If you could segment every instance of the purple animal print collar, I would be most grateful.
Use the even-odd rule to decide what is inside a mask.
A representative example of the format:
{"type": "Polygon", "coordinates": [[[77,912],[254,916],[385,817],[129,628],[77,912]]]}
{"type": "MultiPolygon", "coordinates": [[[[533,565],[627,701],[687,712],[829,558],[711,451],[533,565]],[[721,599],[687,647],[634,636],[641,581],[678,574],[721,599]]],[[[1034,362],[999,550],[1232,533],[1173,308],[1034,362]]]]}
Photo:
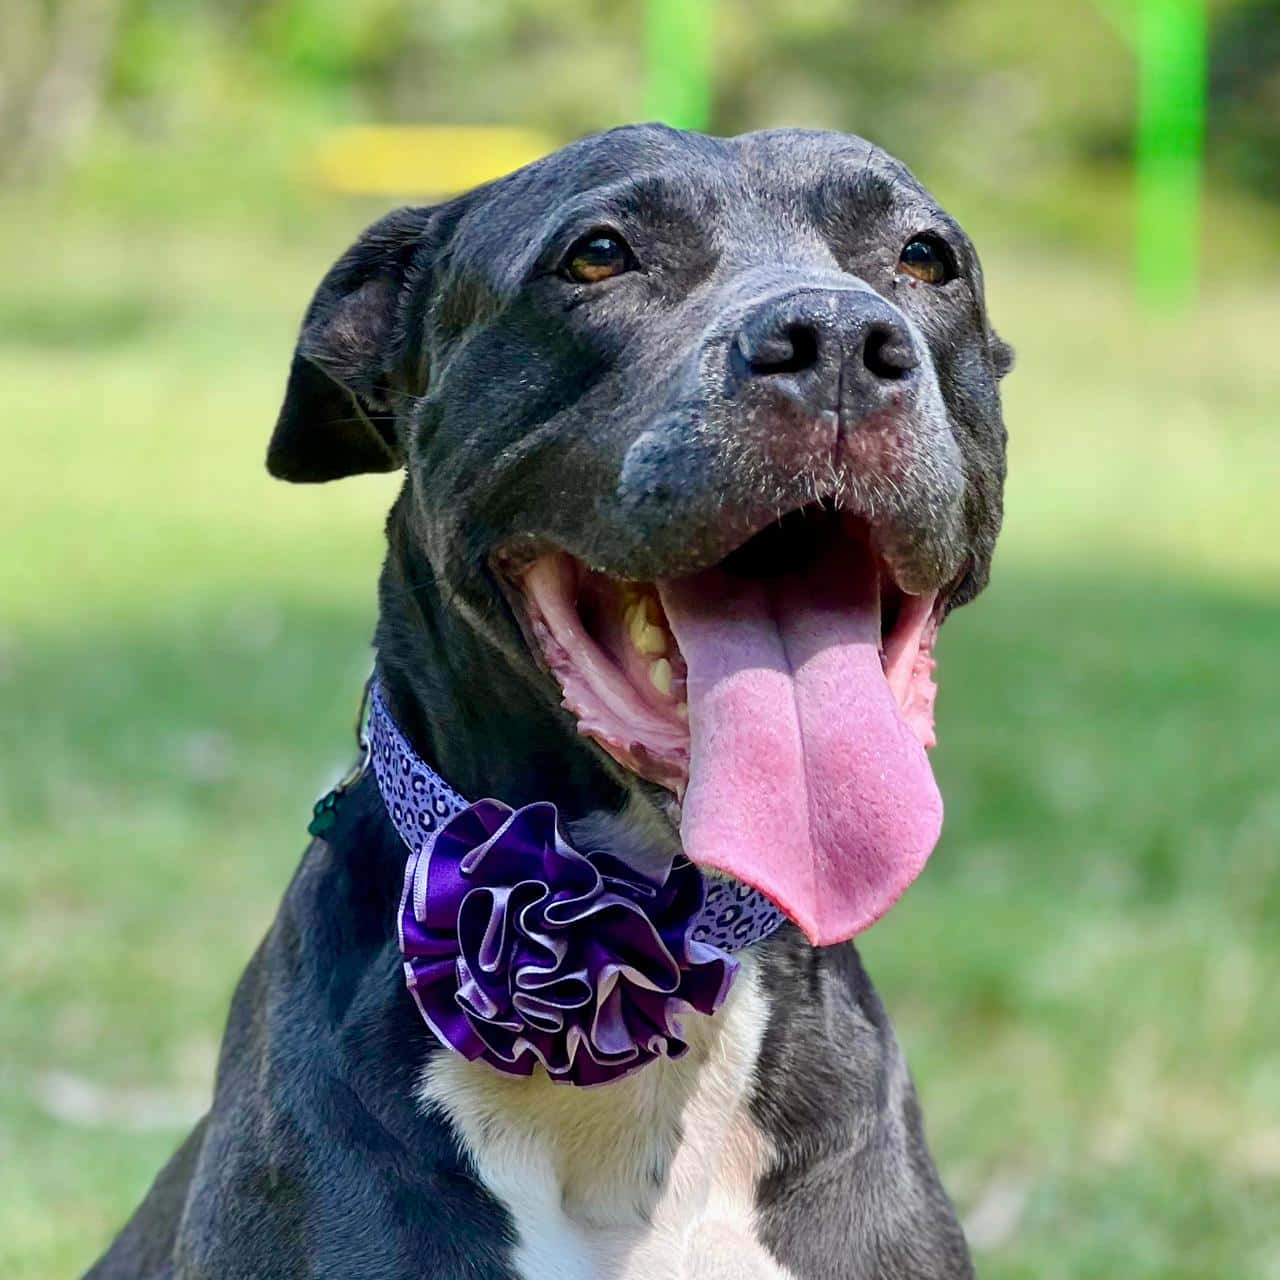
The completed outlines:
{"type": "Polygon", "coordinates": [[[786,917],[756,890],[726,878],[707,878],[685,857],[676,857],[661,881],[650,880],[606,853],[579,853],[560,836],[555,805],[542,801],[515,810],[492,798],[469,804],[418,757],[395,724],[375,680],[371,685],[365,745],[388,814],[409,851],[398,923],[406,983],[427,1026],[445,1046],[509,1074],[530,1075],[539,1063],[553,1081],[589,1086],[617,1079],[660,1057],[677,1058],[687,1050],[678,1015],[689,1010],[711,1015],[721,1006],[739,966],[732,953],[771,935],[786,917]]]}

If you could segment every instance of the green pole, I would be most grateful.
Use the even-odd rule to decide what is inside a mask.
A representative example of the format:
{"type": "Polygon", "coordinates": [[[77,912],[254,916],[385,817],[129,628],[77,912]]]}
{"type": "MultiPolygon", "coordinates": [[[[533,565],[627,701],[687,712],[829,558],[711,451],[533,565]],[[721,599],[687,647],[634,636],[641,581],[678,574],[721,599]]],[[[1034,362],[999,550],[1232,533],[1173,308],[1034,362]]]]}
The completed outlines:
{"type": "Polygon", "coordinates": [[[678,128],[705,130],[709,119],[710,107],[711,0],[648,0],[646,27],[646,77],[645,111],[647,118],[664,122],[678,128]]]}
{"type": "Polygon", "coordinates": [[[1138,62],[1138,95],[1136,145],[1136,244],[1135,265],[1139,294],[1144,302],[1159,309],[1183,308],[1192,302],[1198,289],[1201,175],[1206,94],[1207,22],[1205,0],[1142,0],[1135,31],[1138,62]]]}

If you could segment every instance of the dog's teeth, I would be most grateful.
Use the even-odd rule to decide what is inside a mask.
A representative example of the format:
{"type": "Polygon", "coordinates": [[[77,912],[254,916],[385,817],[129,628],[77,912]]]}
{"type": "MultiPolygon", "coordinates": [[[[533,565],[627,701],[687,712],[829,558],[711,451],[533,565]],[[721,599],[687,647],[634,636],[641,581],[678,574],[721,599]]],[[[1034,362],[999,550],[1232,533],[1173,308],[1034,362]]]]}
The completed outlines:
{"type": "Polygon", "coordinates": [[[633,641],[638,651],[647,656],[655,656],[665,654],[667,646],[666,635],[660,628],[647,624],[638,635],[633,635],[633,641]]]}
{"type": "Polygon", "coordinates": [[[664,654],[667,649],[667,636],[665,631],[650,620],[651,610],[651,601],[644,599],[629,607],[625,615],[629,638],[634,648],[643,655],[654,657],[664,654]]]}
{"type": "Polygon", "coordinates": [[[687,722],[689,715],[688,702],[681,702],[676,705],[675,712],[678,718],[687,722]]]}
{"type": "Polygon", "coordinates": [[[666,658],[660,658],[651,664],[649,671],[649,678],[656,690],[665,696],[669,695],[672,687],[673,675],[671,664],[666,658]]]}

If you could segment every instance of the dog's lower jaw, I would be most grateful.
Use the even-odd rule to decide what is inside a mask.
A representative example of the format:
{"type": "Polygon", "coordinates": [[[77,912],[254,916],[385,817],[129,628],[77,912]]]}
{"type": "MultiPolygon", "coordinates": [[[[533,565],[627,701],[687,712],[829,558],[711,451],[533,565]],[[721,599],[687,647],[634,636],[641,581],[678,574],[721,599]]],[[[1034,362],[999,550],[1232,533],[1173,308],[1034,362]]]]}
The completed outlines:
{"type": "Polygon", "coordinates": [[[492,796],[516,807],[537,801],[552,801],[567,821],[595,812],[619,812],[627,800],[631,779],[578,734],[572,720],[560,709],[513,629],[505,639],[497,622],[504,608],[496,595],[487,606],[458,607],[456,585],[440,579],[413,532],[411,505],[402,496],[388,520],[389,549],[379,585],[379,618],[375,635],[378,675],[387,695],[389,710],[416,751],[459,793],[471,800],[492,796]],[[481,630],[472,616],[483,612],[493,625],[481,630]]]}
{"type": "Polygon", "coordinates": [[[660,1275],[700,1280],[780,1280],[791,1275],[767,1250],[756,1235],[755,1190],[773,1163],[772,1143],[751,1117],[750,1096],[769,1011],[750,953],[723,1009],[712,1019],[689,1013],[683,1023],[691,1048],[679,1061],[659,1060],[624,1080],[583,1091],[554,1084],[540,1072],[529,1078],[509,1077],[446,1052],[435,1053],[422,1072],[418,1093],[424,1109],[447,1119],[487,1189],[509,1210],[515,1227],[515,1266],[523,1280],[554,1276],[561,1280],[649,1280],[660,1275]]]}

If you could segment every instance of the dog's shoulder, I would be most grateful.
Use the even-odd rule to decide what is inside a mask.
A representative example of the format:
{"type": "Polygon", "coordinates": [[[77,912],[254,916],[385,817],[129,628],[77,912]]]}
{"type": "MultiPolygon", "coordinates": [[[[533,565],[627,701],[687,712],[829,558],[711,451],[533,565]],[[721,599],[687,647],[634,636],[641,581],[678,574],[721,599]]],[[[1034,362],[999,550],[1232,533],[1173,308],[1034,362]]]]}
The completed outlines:
{"type": "Polygon", "coordinates": [[[852,944],[813,950],[790,928],[761,949],[760,982],[770,1001],[771,1019],[762,1044],[751,1105],[753,1116],[775,1155],[771,1168],[759,1187],[757,1208],[761,1237],[774,1254],[801,1276],[889,1275],[907,1280],[967,1280],[973,1273],[963,1233],[928,1152],[913,1083],[888,1018],[852,944]]]}
{"type": "Polygon", "coordinates": [[[92,1274],[95,1280],[218,1276],[220,1280],[271,1275],[357,1276],[381,1280],[464,1273],[476,1280],[510,1280],[510,1217],[475,1178],[446,1122],[424,1114],[413,1093],[419,1070],[438,1048],[404,996],[393,929],[403,850],[369,787],[364,782],[343,801],[336,827],[308,848],[266,937],[237,985],[228,1018],[210,1112],[92,1274]]]}

